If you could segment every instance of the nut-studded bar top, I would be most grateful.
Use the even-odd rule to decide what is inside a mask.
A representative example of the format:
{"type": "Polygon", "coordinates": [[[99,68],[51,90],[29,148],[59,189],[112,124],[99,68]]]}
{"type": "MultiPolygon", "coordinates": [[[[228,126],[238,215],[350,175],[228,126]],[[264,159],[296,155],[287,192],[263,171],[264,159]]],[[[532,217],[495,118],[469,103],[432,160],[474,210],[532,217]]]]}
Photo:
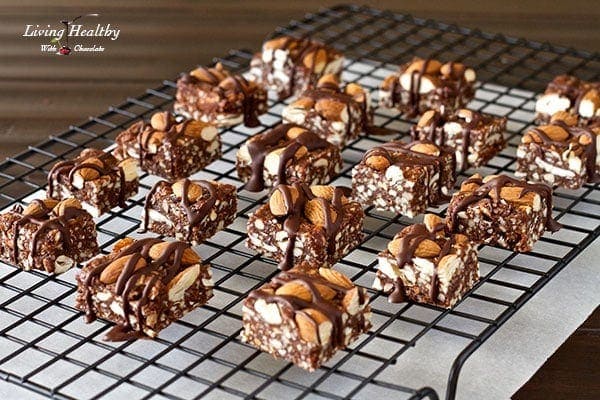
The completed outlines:
{"type": "Polygon", "coordinates": [[[600,82],[595,82],[585,81],[574,76],[568,75],[558,75],[549,83],[545,91],[538,99],[535,106],[535,110],[537,114],[538,121],[542,123],[546,123],[550,120],[552,116],[558,112],[564,111],[576,118],[578,126],[589,126],[594,124],[600,122],[600,82]]]}

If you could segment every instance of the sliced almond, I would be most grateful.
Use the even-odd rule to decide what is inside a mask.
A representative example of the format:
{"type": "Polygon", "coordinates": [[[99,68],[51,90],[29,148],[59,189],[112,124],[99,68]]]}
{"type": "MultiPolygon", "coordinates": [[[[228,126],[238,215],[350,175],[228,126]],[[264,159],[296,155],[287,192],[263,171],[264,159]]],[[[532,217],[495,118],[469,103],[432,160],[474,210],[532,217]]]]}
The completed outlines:
{"type": "Polygon", "coordinates": [[[321,312],[315,309],[307,308],[296,313],[295,318],[301,338],[308,342],[324,345],[328,343],[331,337],[333,326],[331,321],[321,312]]]}
{"type": "MultiPolygon", "coordinates": [[[[287,215],[290,210],[288,208],[285,201],[285,197],[282,191],[282,188],[278,187],[272,193],[269,199],[269,207],[272,214],[276,216],[282,216],[287,215]]],[[[288,186],[287,189],[289,190],[292,204],[296,203],[299,197],[299,192],[297,188],[293,186],[288,186]]]]}
{"type": "Polygon", "coordinates": [[[440,155],[440,152],[438,147],[432,143],[418,143],[410,147],[410,150],[419,153],[436,157],[440,155]]]}
{"type": "Polygon", "coordinates": [[[326,226],[326,216],[328,212],[332,221],[335,221],[337,217],[337,213],[333,210],[328,202],[323,202],[316,199],[307,201],[304,209],[304,213],[307,219],[313,224],[317,226],[326,226]]]}
{"type": "Polygon", "coordinates": [[[431,232],[433,232],[438,225],[443,223],[442,219],[437,215],[433,214],[425,214],[423,222],[427,229],[431,232]]]}
{"type": "Polygon", "coordinates": [[[417,257],[426,258],[430,258],[438,256],[440,254],[441,250],[440,246],[434,241],[429,239],[426,239],[420,242],[415,251],[414,255],[417,257]]]}
{"type": "Polygon", "coordinates": [[[71,208],[80,209],[82,208],[81,204],[79,200],[74,198],[68,198],[61,201],[54,207],[53,211],[56,215],[60,216],[64,215],[67,209],[71,208]]]}
{"type": "MultiPolygon", "coordinates": [[[[111,284],[117,281],[119,277],[126,265],[136,254],[130,254],[125,256],[117,258],[108,265],[101,273],[99,278],[102,283],[107,284],[111,284]]],[[[134,269],[136,271],[146,266],[146,262],[144,258],[140,257],[136,263],[134,269]]]]}
{"type": "MultiPolygon", "coordinates": [[[[198,264],[202,261],[200,257],[191,247],[187,247],[183,252],[181,260],[181,264],[185,266],[190,265],[198,264]]],[[[172,244],[169,242],[160,242],[153,245],[149,250],[149,255],[153,260],[157,260],[161,258],[165,253],[166,249],[172,244]]]]}
{"type": "MultiPolygon", "coordinates": [[[[195,202],[202,197],[203,191],[202,187],[194,182],[190,182],[187,189],[187,198],[189,202],[195,202]]],[[[185,180],[179,180],[172,184],[172,190],[174,195],[179,198],[183,198],[184,192],[184,188],[185,180]]]]}
{"type": "Polygon", "coordinates": [[[185,295],[186,290],[192,286],[197,280],[200,274],[200,265],[196,264],[180,272],[169,282],[167,286],[168,292],[168,297],[169,301],[173,302],[177,302],[183,300],[185,295]]]}
{"type": "Polygon", "coordinates": [[[378,155],[370,155],[365,161],[366,165],[378,171],[383,171],[387,169],[390,165],[390,161],[386,157],[378,155]]]}
{"type": "Polygon", "coordinates": [[[303,300],[307,302],[312,301],[312,294],[308,288],[302,284],[297,281],[289,281],[284,284],[275,291],[276,296],[292,296],[303,300]]]}
{"type": "Polygon", "coordinates": [[[321,267],[319,270],[319,274],[325,279],[333,284],[341,287],[345,289],[349,289],[354,287],[352,281],[343,274],[335,270],[328,268],[321,267]]]}
{"type": "MultiPolygon", "coordinates": [[[[427,64],[426,68],[424,73],[431,75],[436,74],[441,70],[442,64],[437,60],[431,59],[427,64]]],[[[409,74],[415,71],[421,71],[426,60],[420,59],[416,59],[409,65],[405,72],[409,74]]]]}

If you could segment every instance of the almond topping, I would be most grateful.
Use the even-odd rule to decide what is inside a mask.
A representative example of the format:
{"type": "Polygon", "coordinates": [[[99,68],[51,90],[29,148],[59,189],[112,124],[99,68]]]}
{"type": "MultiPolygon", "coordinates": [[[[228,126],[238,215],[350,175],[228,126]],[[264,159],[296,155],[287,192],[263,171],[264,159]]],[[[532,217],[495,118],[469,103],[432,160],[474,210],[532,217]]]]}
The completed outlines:
{"type": "Polygon", "coordinates": [[[436,115],[436,111],[434,110],[427,110],[427,111],[423,113],[417,124],[418,127],[422,127],[429,126],[434,120],[436,115]]]}
{"type": "Polygon", "coordinates": [[[365,94],[365,91],[361,85],[354,83],[349,83],[345,88],[345,92],[356,99],[356,100],[361,101],[365,94]]]}
{"type": "Polygon", "coordinates": [[[431,232],[433,232],[436,227],[440,224],[442,223],[442,219],[437,215],[433,214],[425,214],[423,222],[427,229],[431,232]]]}
{"type": "MultiPolygon", "coordinates": [[[[426,68],[424,73],[430,75],[436,74],[441,70],[442,65],[438,60],[431,59],[427,64],[426,68]]],[[[415,71],[421,71],[426,60],[421,59],[417,59],[411,63],[408,67],[405,73],[411,73],[415,71]]]]}
{"type": "MultiPolygon", "coordinates": [[[[107,284],[111,284],[117,281],[119,277],[126,265],[136,254],[130,254],[116,259],[109,264],[101,273],[99,278],[102,283],[107,284]]],[[[136,271],[146,266],[146,262],[144,258],[140,257],[136,263],[134,269],[136,271]]]]}
{"type": "Polygon", "coordinates": [[[344,308],[348,313],[350,315],[355,315],[359,312],[360,304],[360,300],[359,291],[358,287],[353,287],[345,294],[342,300],[342,304],[344,308]]]}
{"type": "MultiPolygon", "coordinates": [[[[197,201],[198,199],[202,197],[203,191],[202,187],[194,182],[190,182],[188,186],[187,197],[188,201],[193,203],[197,201]]],[[[180,199],[183,198],[184,184],[185,180],[180,180],[173,183],[172,188],[173,194],[180,199]]]]}
{"type": "Polygon", "coordinates": [[[198,278],[200,271],[200,265],[196,264],[180,272],[169,282],[167,286],[168,292],[168,297],[169,301],[174,302],[180,301],[184,299],[185,294],[186,290],[194,284],[198,278]]]}
{"type": "Polygon", "coordinates": [[[53,210],[55,214],[59,216],[63,216],[68,208],[73,208],[80,209],[82,208],[81,204],[79,200],[74,198],[68,198],[61,201],[55,206],[53,210]]]}
{"type": "Polygon", "coordinates": [[[337,216],[336,212],[332,209],[330,204],[326,202],[319,201],[318,199],[314,199],[309,201],[305,204],[304,213],[307,218],[311,221],[311,223],[317,226],[326,226],[326,217],[328,211],[332,222],[335,222],[337,216]]]}
{"type": "Polygon", "coordinates": [[[409,148],[411,151],[416,152],[427,155],[434,156],[439,156],[440,152],[438,148],[438,147],[431,143],[418,143],[409,148]]]}
{"type": "MultiPolygon", "coordinates": [[[[537,194],[533,192],[528,192],[522,196],[523,188],[518,186],[506,186],[501,188],[500,193],[500,197],[505,200],[519,205],[532,206],[534,202],[534,198],[537,194]]],[[[494,190],[491,190],[489,194],[492,199],[497,200],[496,193],[494,190]]]]}
{"type": "Polygon", "coordinates": [[[304,128],[300,127],[293,126],[295,127],[292,127],[287,131],[286,136],[290,139],[294,139],[296,138],[305,132],[307,132],[308,131],[304,128]]]}
{"type": "MultiPolygon", "coordinates": [[[[186,265],[190,265],[199,264],[201,260],[199,256],[191,247],[187,247],[183,252],[181,259],[181,264],[185,266],[186,265]]],[[[160,242],[155,244],[151,247],[149,251],[149,255],[153,260],[157,260],[161,258],[165,253],[167,249],[171,244],[171,242],[160,242]]]]}
{"type": "Polygon", "coordinates": [[[312,295],[309,289],[305,286],[297,281],[291,281],[284,284],[275,291],[276,296],[292,296],[303,300],[308,302],[312,301],[312,295]]]}
{"type": "Polygon", "coordinates": [[[303,62],[304,66],[310,69],[314,72],[318,74],[322,72],[326,66],[327,60],[327,53],[324,48],[319,48],[314,51],[309,53],[304,57],[303,62]]]}
{"type": "Polygon", "coordinates": [[[538,134],[535,131],[531,130],[526,133],[522,138],[522,140],[521,140],[523,144],[536,143],[542,143],[542,141],[538,134]]]}
{"type": "Polygon", "coordinates": [[[464,74],[465,70],[465,66],[461,63],[452,62],[452,63],[448,62],[441,66],[440,71],[441,74],[445,76],[460,77],[464,74]]]}
{"type": "Polygon", "coordinates": [[[181,125],[183,125],[183,134],[190,137],[197,138],[201,138],[204,131],[207,126],[208,125],[200,121],[191,120],[191,121],[181,125]]]}
{"type": "Polygon", "coordinates": [[[171,121],[171,114],[166,111],[158,112],[152,115],[150,122],[152,128],[158,131],[166,131],[170,127],[171,121]]]}
{"type": "MultiPolygon", "coordinates": [[[[286,204],[284,195],[281,188],[277,187],[272,193],[269,200],[269,207],[272,214],[276,216],[283,216],[288,214],[289,210],[286,204]]],[[[286,188],[290,191],[291,203],[294,204],[298,200],[299,196],[299,192],[297,188],[293,186],[289,186],[286,188]]]]}
{"type": "Polygon", "coordinates": [[[341,117],[346,107],[344,103],[334,100],[325,98],[320,100],[316,102],[315,110],[325,118],[331,120],[339,120],[341,117]]]}
{"type": "Polygon", "coordinates": [[[291,105],[291,107],[295,108],[299,108],[303,109],[308,110],[312,108],[314,104],[314,100],[313,100],[309,97],[302,97],[294,101],[291,105]]]}
{"type": "MultiPolygon", "coordinates": [[[[43,211],[42,207],[37,203],[39,202],[35,201],[29,204],[23,211],[23,215],[35,215],[40,213],[43,211]]],[[[44,203],[45,207],[51,210],[56,207],[59,201],[54,199],[45,199],[41,201],[44,203]]]]}
{"type": "Polygon", "coordinates": [[[386,157],[377,155],[372,155],[367,158],[365,162],[366,162],[367,166],[374,169],[378,171],[383,171],[387,169],[390,165],[390,162],[386,157]]]}
{"type": "Polygon", "coordinates": [[[314,185],[309,188],[314,196],[323,198],[329,201],[331,201],[333,197],[335,189],[333,186],[323,185],[314,185]]]}
{"type": "Polygon", "coordinates": [[[557,121],[562,121],[569,126],[573,126],[577,125],[578,120],[576,115],[570,113],[566,111],[558,111],[551,116],[551,118],[550,122],[553,123],[557,121]]]}
{"type": "Polygon", "coordinates": [[[426,239],[420,242],[415,251],[414,255],[417,257],[426,258],[430,258],[438,256],[440,254],[441,250],[440,246],[436,242],[429,239],[426,239]]]}
{"type": "Polygon", "coordinates": [[[586,146],[592,143],[592,138],[587,134],[581,134],[583,135],[579,136],[578,142],[582,145],[586,146]]]}
{"type": "Polygon", "coordinates": [[[329,268],[319,267],[319,273],[322,277],[328,281],[333,284],[341,287],[345,289],[350,289],[354,286],[351,280],[341,273],[335,270],[329,268]]]}
{"type": "Polygon", "coordinates": [[[327,86],[328,85],[339,86],[339,81],[336,75],[332,74],[326,74],[319,79],[317,83],[317,87],[327,86]]]}
{"type": "Polygon", "coordinates": [[[300,337],[307,342],[325,344],[329,342],[333,325],[324,314],[317,310],[308,308],[296,313],[295,318],[299,331],[300,337]]]}
{"type": "Polygon", "coordinates": [[[561,127],[557,125],[545,125],[538,128],[543,131],[551,140],[559,142],[567,140],[569,138],[569,134],[566,130],[561,127]]]}
{"type": "Polygon", "coordinates": [[[121,251],[122,249],[127,247],[134,243],[135,241],[134,239],[129,237],[124,237],[126,238],[121,239],[114,244],[112,252],[117,253],[121,251]]]}

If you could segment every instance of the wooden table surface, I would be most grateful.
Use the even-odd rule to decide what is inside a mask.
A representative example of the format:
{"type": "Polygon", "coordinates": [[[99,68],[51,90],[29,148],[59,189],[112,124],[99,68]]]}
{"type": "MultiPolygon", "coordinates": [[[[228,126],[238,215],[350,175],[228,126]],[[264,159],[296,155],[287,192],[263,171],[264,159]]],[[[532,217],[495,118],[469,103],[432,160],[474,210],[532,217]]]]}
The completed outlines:
{"type": "MultiPolygon", "coordinates": [[[[227,0],[209,1],[131,1],[107,2],[95,0],[85,2],[28,0],[12,1],[0,1],[0,94],[0,156],[5,157],[85,119],[89,115],[96,115],[129,96],[142,93],[145,88],[156,86],[163,78],[171,78],[195,65],[209,62],[213,56],[223,55],[228,49],[239,48],[255,49],[273,29],[320,7],[339,3],[335,1],[305,0],[299,2],[266,0],[231,1],[227,0]],[[109,23],[121,29],[121,36],[115,42],[106,42],[106,52],[98,54],[78,54],[72,57],[58,57],[39,53],[39,40],[21,37],[26,24],[54,24],[66,17],[72,17],[84,13],[99,13],[98,23],[109,23]]],[[[371,6],[459,24],[469,27],[594,51],[600,50],[600,9],[598,1],[522,1],[516,0],[429,2],[411,0],[395,1],[370,1],[371,6]]],[[[519,399],[582,398],[598,398],[598,374],[600,317],[598,312],[573,336],[546,365],[515,397],[519,399]],[[576,389],[583,390],[584,394],[574,395],[576,389]],[[587,360],[583,366],[580,360],[587,360]]]]}

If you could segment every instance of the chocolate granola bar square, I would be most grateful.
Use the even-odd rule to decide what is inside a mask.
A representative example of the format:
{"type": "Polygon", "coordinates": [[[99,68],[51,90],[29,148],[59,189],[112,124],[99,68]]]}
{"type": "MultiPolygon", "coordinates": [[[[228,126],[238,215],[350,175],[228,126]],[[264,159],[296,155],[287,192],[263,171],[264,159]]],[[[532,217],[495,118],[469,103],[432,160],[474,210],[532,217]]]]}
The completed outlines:
{"type": "Polygon", "coordinates": [[[132,158],[128,158],[118,161],[112,154],[96,149],[84,149],[76,159],[58,162],[53,166],[48,175],[48,188],[47,193],[48,197],[60,200],[73,197],[80,201],[83,208],[96,218],[116,206],[125,207],[125,201],[137,193],[138,187],[137,162],[132,158]]]}
{"type": "Polygon", "coordinates": [[[457,165],[457,171],[462,171],[469,168],[482,166],[501,151],[506,145],[504,134],[507,118],[489,115],[466,109],[459,109],[456,113],[444,114],[434,110],[429,110],[424,113],[416,125],[412,126],[410,132],[413,140],[429,140],[441,146],[448,146],[454,149],[457,165]]]}
{"type": "Polygon", "coordinates": [[[548,85],[544,93],[537,99],[535,107],[537,121],[542,124],[547,124],[555,113],[560,112],[566,112],[576,118],[577,125],[582,126],[600,125],[600,82],[591,82],[582,80],[574,76],[566,75],[559,75],[552,80],[548,85]]]}
{"type": "Polygon", "coordinates": [[[479,279],[479,266],[476,247],[463,234],[449,234],[445,232],[445,225],[441,218],[433,214],[426,214],[423,223],[408,226],[394,236],[393,240],[389,242],[386,249],[378,255],[378,268],[373,288],[389,294],[388,301],[395,303],[412,301],[446,308],[450,308],[468,292],[479,279]]]}
{"type": "Polygon", "coordinates": [[[92,217],[87,211],[83,210],[79,201],[71,198],[60,201],[53,199],[35,199],[25,208],[19,205],[0,215],[0,260],[11,263],[25,270],[37,269],[56,274],[62,273],[70,269],[77,263],[85,261],[97,254],[99,250],[96,237],[96,228],[92,217]]]}
{"type": "Polygon", "coordinates": [[[352,175],[353,197],[362,204],[366,206],[373,206],[379,209],[402,214],[412,218],[418,214],[422,213],[430,206],[435,206],[448,200],[455,181],[455,160],[454,151],[449,147],[436,145],[432,142],[426,140],[407,143],[393,141],[374,148],[365,153],[361,162],[353,168],[352,175]]]}
{"type": "Polygon", "coordinates": [[[271,90],[276,91],[280,100],[297,95],[314,86],[321,77],[326,74],[333,74],[339,77],[343,67],[343,55],[338,51],[320,42],[307,38],[296,38],[289,36],[282,36],[263,43],[262,50],[252,59],[250,73],[257,82],[261,82],[271,90]]]}
{"type": "Polygon", "coordinates": [[[403,114],[412,117],[419,115],[427,110],[432,109],[445,113],[451,113],[463,107],[474,97],[476,76],[474,70],[460,63],[450,62],[443,64],[436,60],[415,58],[414,60],[401,66],[398,72],[388,76],[381,85],[379,93],[379,104],[388,108],[395,108],[403,114]]]}
{"type": "Polygon", "coordinates": [[[117,146],[113,153],[117,159],[133,158],[137,161],[140,168],[144,171],[171,180],[185,178],[200,170],[221,156],[221,144],[217,128],[201,121],[189,120],[178,121],[170,112],[158,112],[152,116],[150,124],[140,120],[118,135],[116,139],[117,146]]]}
{"type": "Polygon", "coordinates": [[[239,178],[246,184],[244,189],[255,192],[281,184],[290,184],[296,182],[311,184],[323,184],[327,183],[340,172],[343,164],[340,151],[337,147],[318,137],[314,132],[294,124],[281,124],[266,132],[253,136],[245,143],[241,147],[237,154],[236,167],[239,178]]]}
{"type": "Polygon", "coordinates": [[[247,224],[248,238],[246,242],[247,247],[280,262],[279,268],[287,271],[302,260],[324,266],[331,266],[354,248],[359,245],[362,239],[362,228],[364,213],[360,204],[348,199],[349,189],[329,186],[309,186],[302,184],[278,185],[270,195],[269,202],[256,210],[250,217],[247,224]]]}
{"type": "Polygon", "coordinates": [[[373,121],[373,112],[369,92],[357,84],[351,83],[342,88],[337,78],[333,75],[325,75],[319,81],[316,88],[307,90],[300,95],[298,99],[283,109],[282,114],[283,121],[297,124],[305,127],[316,133],[322,138],[337,146],[342,147],[349,142],[355,139],[363,132],[367,132],[373,121]]]}
{"type": "Polygon", "coordinates": [[[587,182],[600,182],[600,161],[597,150],[598,141],[597,136],[600,132],[600,128],[591,128],[572,126],[577,123],[573,116],[564,112],[557,112],[552,118],[552,123],[531,129],[524,134],[517,150],[517,165],[515,176],[545,183],[552,186],[558,186],[570,189],[577,189],[587,182]]]}
{"type": "Polygon", "coordinates": [[[546,230],[556,232],[562,226],[552,218],[552,188],[543,183],[530,183],[503,175],[491,175],[481,178],[480,174],[475,174],[461,185],[460,191],[454,194],[447,210],[447,228],[449,232],[465,234],[471,242],[497,245],[518,252],[526,252],[531,250],[534,244],[546,230]]]}
{"type": "Polygon", "coordinates": [[[267,111],[267,93],[263,87],[252,81],[248,81],[241,75],[232,74],[219,63],[214,67],[210,68],[200,67],[180,77],[177,82],[177,91],[174,106],[174,112],[183,116],[221,127],[226,127],[242,123],[249,127],[259,126],[258,116],[267,111]]]}
{"type": "Polygon", "coordinates": [[[353,284],[346,276],[330,268],[320,268],[316,265],[303,262],[291,270],[277,275],[269,282],[249,294],[243,305],[243,323],[242,340],[275,357],[289,361],[306,370],[313,371],[328,360],[339,350],[344,348],[370,329],[371,310],[366,290],[353,284]]]}
{"type": "Polygon", "coordinates": [[[174,182],[160,181],[155,184],[146,197],[143,217],[144,229],[163,235],[190,242],[195,245],[214,235],[225,227],[233,223],[237,209],[237,194],[236,187],[232,185],[213,181],[184,179],[174,182]]]}
{"type": "Polygon", "coordinates": [[[155,238],[140,239],[124,238],[115,244],[110,254],[100,255],[89,261],[77,276],[76,308],[85,312],[88,323],[100,317],[116,324],[107,334],[105,339],[111,341],[120,341],[138,338],[154,338],[163,329],[187,313],[204,304],[212,297],[213,282],[209,265],[204,264],[196,252],[186,242],[168,242],[155,238]]]}

